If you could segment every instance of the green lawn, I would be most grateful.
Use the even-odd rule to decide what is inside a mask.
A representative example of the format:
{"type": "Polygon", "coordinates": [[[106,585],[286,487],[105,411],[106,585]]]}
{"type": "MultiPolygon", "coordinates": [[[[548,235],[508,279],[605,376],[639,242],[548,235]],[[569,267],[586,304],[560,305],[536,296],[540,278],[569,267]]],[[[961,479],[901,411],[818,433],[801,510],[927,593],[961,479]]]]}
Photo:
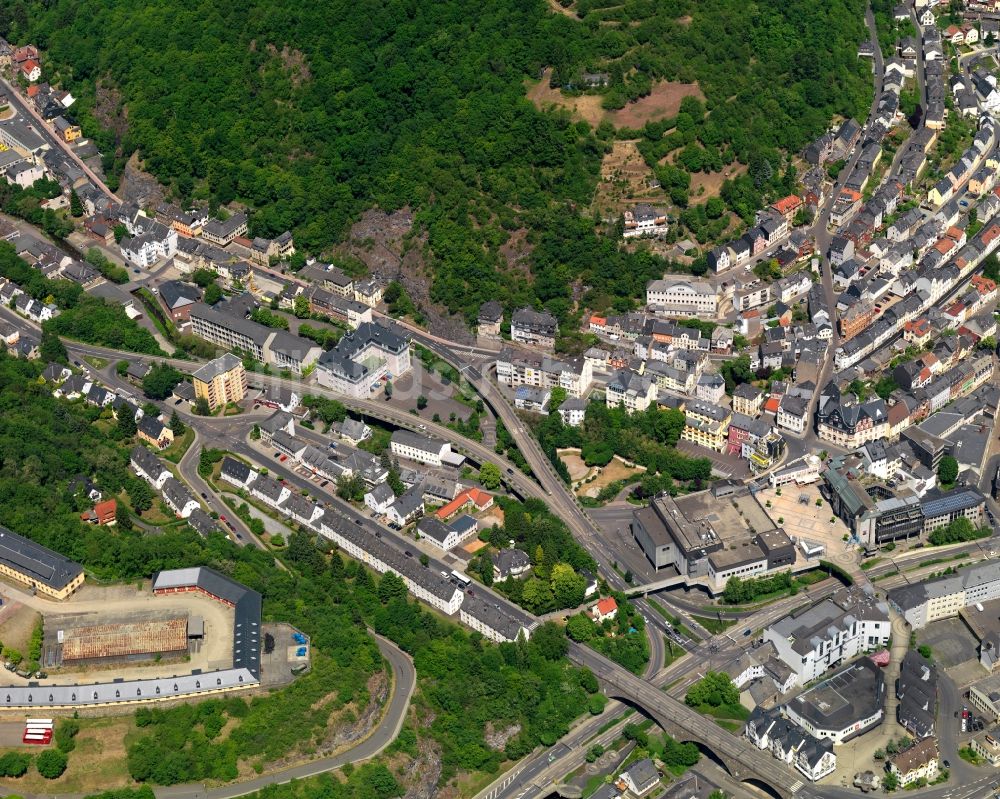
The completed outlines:
{"type": "Polygon", "coordinates": [[[720,619],[716,617],[709,617],[692,615],[693,619],[712,634],[718,634],[723,632],[733,625],[737,624],[737,620],[724,619],[720,619]]]}

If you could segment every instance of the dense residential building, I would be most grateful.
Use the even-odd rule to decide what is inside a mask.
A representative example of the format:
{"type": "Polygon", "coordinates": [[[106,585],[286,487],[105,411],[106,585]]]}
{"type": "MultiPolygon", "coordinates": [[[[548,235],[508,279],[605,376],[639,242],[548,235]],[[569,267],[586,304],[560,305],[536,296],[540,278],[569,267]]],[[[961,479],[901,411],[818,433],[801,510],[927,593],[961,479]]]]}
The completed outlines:
{"type": "Polygon", "coordinates": [[[822,439],[849,449],[854,449],[866,442],[885,437],[888,429],[888,411],[884,400],[877,398],[862,403],[852,394],[843,394],[832,380],[821,392],[816,412],[817,424],[817,435],[822,439]]]}
{"type": "Polygon", "coordinates": [[[955,616],[964,608],[1000,598],[1000,562],[990,561],[985,563],[961,569],[956,573],[926,580],[891,589],[886,593],[889,601],[913,629],[919,629],[934,621],[955,616]]]}
{"type": "Polygon", "coordinates": [[[732,414],[729,409],[695,400],[685,404],[685,426],[682,431],[681,438],[721,453],[726,448],[727,440],[727,430],[732,414]]]}
{"type": "Polygon", "coordinates": [[[131,229],[137,231],[122,239],[119,246],[123,256],[131,263],[139,267],[148,268],[163,259],[172,257],[177,249],[177,231],[161,223],[144,217],[137,217],[131,229]],[[140,223],[140,219],[145,221],[140,223]]]}
{"type": "Polygon", "coordinates": [[[475,519],[467,515],[463,515],[447,524],[434,516],[423,517],[417,522],[416,530],[422,538],[443,551],[448,551],[466,541],[477,534],[478,526],[475,519]]]}
{"type": "Polygon", "coordinates": [[[749,383],[743,383],[735,387],[733,393],[732,406],[734,413],[741,413],[752,418],[759,414],[764,400],[764,393],[758,388],[749,383]]]}
{"type": "Polygon", "coordinates": [[[209,362],[194,372],[192,376],[192,381],[196,399],[204,398],[212,410],[231,403],[239,403],[247,394],[247,376],[242,360],[230,353],[226,354],[209,362]]]}
{"type": "Polygon", "coordinates": [[[608,382],[605,389],[605,399],[607,408],[623,407],[627,413],[641,412],[646,410],[656,401],[657,393],[657,387],[650,378],[627,369],[616,372],[608,382]]]}
{"type": "Polygon", "coordinates": [[[891,636],[891,626],[888,606],[873,594],[856,587],[842,589],[831,597],[779,621],[764,630],[763,640],[774,645],[777,655],[796,675],[798,684],[803,685],[819,677],[832,668],[861,654],[885,647],[891,636]]]}
{"type": "Polygon", "coordinates": [[[526,307],[514,311],[511,322],[511,340],[518,343],[548,349],[554,348],[555,340],[558,330],[558,324],[556,318],[547,312],[539,312],[526,307]]]}
{"type": "Polygon", "coordinates": [[[888,764],[889,771],[896,776],[898,783],[901,787],[906,787],[920,780],[931,783],[939,774],[939,753],[936,739],[932,737],[927,737],[889,759],[888,764]]]}
{"type": "Polygon", "coordinates": [[[511,387],[528,386],[545,389],[560,388],[564,389],[570,398],[581,398],[590,387],[593,379],[593,368],[591,362],[584,358],[557,359],[546,355],[540,355],[516,353],[510,348],[505,348],[499,354],[496,363],[497,382],[511,387]]]}
{"type": "Polygon", "coordinates": [[[934,734],[937,705],[937,667],[915,650],[909,649],[904,656],[896,683],[897,709],[897,722],[918,740],[934,734]]]}
{"type": "Polygon", "coordinates": [[[494,300],[490,300],[481,305],[479,311],[477,325],[477,335],[482,338],[492,340],[499,340],[501,336],[501,326],[503,321],[504,311],[503,306],[498,302],[494,300]]]}
{"type": "Polygon", "coordinates": [[[300,375],[316,363],[322,353],[321,347],[308,340],[291,334],[283,330],[275,330],[253,321],[201,303],[197,303],[190,309],[190,318],[193,334],[227,349],[240,351],[261,362],[282,370],[286,370],[300,375]]]}
{"type": "Polygon", "coordinates": [[[243,212],[232,215],[223,221],[212,219],[204,224],[202,231],[203,238],[219,246],[226,246],[238,237],[246,236],[248,231],[247,218],[243,212]]]}
{"type": "Polygon", "coordinates": [[[668,228],[668,219],[665,212],[658,210],[647,204],[639,204],[632,208],[624,210],[623,215],[624,224],[623,229],[623,238],[631,238],[645,236],[655,236],[666,232],[668,228]]]}
{"type": "Polygon", "coordinates": [[[836,767],[836,755],[831,741],[818,739],[783,716],[780,708],[765,709],[759,705],[751,714],[744,729],[744,735],[761,750],[768,750],[775,758],[793,766],[811,781],[816,781],[833,772],[836,767]]]}

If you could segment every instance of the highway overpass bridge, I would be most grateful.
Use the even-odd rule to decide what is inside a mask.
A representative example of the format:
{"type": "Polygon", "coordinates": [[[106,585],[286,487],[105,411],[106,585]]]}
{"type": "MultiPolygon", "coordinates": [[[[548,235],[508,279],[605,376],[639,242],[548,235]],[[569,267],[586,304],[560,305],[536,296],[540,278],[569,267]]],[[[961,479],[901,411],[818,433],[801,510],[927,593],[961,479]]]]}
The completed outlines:
{"type": "Polygon", "coordinates": [[[747,740],[732,735],[707,718],[655,686],[592,650],[570,642],[569,658],[578,665],[588,667],[604,685],[606,694],[636,707],[653,719],[666,732],[678,741],[695,743],[724,767],[732,777],[782,799],[792,799],[804,785],[803,779],[792,768],[772,758],[769,752],[759,750],[747,740]]]}

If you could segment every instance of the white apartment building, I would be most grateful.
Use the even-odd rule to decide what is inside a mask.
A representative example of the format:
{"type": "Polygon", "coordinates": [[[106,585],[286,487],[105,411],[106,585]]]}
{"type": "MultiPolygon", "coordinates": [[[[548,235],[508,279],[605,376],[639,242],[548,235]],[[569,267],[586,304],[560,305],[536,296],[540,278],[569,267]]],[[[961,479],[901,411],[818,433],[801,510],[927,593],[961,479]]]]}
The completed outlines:
{"type": "Polygon", "coordinates": [[[447,461],[451,461],[451,448],[450,443],[418,434],[404,429],[400,429],[393,432],[390,442],[390,449],[394,456],[434,466],[441,466],[447,461]]]}
{"type": "Polygon", "coordinates": [[[393,379],[412,369],[409,340],[384,326],[376,323],[363,323],[356,330],[345,335],[336,346],[322,355],[317,363],[316,378],[319,384],[351,397],[363,398],[381,386],[383,381],[393,379]]]}
{"type": "Polygon", "coordinates": [[[496,364],[497,379],[499,383],[515,388],[522,385],[545,389],[560,388],[564,389],[569,397],[580,398],[589,388],[593,380],[592,363],[583,358],[559,360],[546,356],[535,357],[531,355],[515,354],[511,349],[503,349],[499,355],[496,364]]]}
{"type": "Polygon", "coordinates": [[[993,561],[964,569],[955,574],[941,577],[892,589],[887,592],[888,600],[903,616],[912,629],[919,629],[934,621],[955,616],[963,608],[1000,598],[1000,562],[993,561]]]}
{"type": "Polygon", "coordinates": [[[655,383],[648,377],[639,374],[631,370],[619,370],[609,381],[605,390],[605,399],[607,408],[623,407],[628,414],[645,411],[657,400],[657,388],[655,383]]]}
{"type": "Polygon", "coordinates": [[[700,317],[715,318],[718,307],[718,299],[716,291],[710,282],[688,278],[675,277],[652,281],[647,285],[646,294],[647,306],[655,313],[667,316],[688,317],[700,317]]]}

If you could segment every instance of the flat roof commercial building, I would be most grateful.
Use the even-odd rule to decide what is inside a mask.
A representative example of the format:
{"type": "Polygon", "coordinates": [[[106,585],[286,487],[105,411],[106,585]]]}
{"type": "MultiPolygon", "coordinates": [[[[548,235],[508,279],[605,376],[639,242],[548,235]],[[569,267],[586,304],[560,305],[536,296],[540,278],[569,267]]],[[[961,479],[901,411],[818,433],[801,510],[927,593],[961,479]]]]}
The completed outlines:
{"type": "Polygon", "coordinates": [[[819,739],[827,739],[837,746],[880,724],[884,718],[885,686],[882,672],[871,659],[866,657],[858,660],[837,673],[791,700],[785,708],[788,717],[811,735],[819,739]]]}
{"type": "Polygon", "coordinates": [[[84,583],[84,574],[81,566],[60,554],[0,526],[0,574],[26,584],[43,597],[56,600],[65,599],[84,583]]]}
{"type": "Polygon", "coordinates": [[[665,494],[654,498],[649,506],[634,511],[631,526],[632,536],[655,569],[673,566],[684,577],[704,579],[712,590],[721,590],[731,576],[747,577],[766,573],[791,565],[795,559],[793,543],[781,529],[775,527],[765,510],[750,492],[744,489],[721,496],[722,488],[715,488],[675,498],[665,494]]]}

